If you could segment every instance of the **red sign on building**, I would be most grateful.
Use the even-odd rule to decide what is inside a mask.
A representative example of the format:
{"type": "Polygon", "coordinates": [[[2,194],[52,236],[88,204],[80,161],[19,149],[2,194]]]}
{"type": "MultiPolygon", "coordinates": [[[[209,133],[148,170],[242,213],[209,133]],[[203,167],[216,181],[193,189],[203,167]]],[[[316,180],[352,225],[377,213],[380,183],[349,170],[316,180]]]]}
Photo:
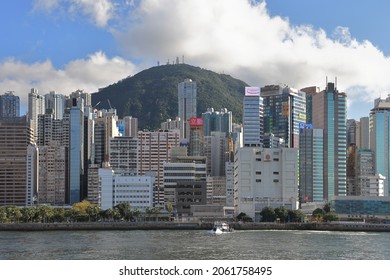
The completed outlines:
{"type": "Polygon", "coordinates": [[[190,126],[203,126],[203,118],[190,118],[190,126]]]}

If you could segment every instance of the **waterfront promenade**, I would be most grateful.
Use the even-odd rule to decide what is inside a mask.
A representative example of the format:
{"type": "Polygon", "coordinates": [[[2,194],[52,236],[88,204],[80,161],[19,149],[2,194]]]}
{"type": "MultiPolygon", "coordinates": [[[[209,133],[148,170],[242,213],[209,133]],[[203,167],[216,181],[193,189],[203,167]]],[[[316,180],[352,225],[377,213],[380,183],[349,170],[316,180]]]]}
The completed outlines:
{"type": "MultiPolygon", "coordinates": [[[[212,228],[212,223],[206,222],[120,222],[80,222],[78,223],[18,223],[0,224],[0,231],[39,231],[62,230],[208,230],[212,228]]],[[[329,231],[355,231],[378,232],[390,232],[390,224],[356,223],[352,223],[348,222],[344,223],[337,222],[337,223],[282,223],[238,223],[229,223],[234,230],[306,230],[329,231]]]]}

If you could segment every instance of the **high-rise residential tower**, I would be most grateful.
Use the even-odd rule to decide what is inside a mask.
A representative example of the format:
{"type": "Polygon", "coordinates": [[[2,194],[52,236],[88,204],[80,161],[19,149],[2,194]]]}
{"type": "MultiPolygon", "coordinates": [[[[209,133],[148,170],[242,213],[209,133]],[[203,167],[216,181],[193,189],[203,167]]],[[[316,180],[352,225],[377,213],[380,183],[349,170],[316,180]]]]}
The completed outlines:
{"type": "Polygon", "coordinates": [[[27,115],[33,129],[34,137],[35,141],[37,139],[38,121],[38,115],[46,113],[45,112],[45,103],[44,96],[38,94],[38,90],[34,88],[33,87],[28,95],[28,111],[27,115]]]}
{"type": "MultiPolygon", "coordinates": [[[[27,198],[33,194],[28,195],[27,190],[28,182],[27,175],[30,169],[30,175],[36,167],[33,166],[33,158],[28,159],[28,146],[34,143],[32,131],[25,116],[21,117],[7,118],[0,118],[0,206],[7,206],[11,205],[20,206],[27,206],[27,198]]],[[[32,152],[36,153],[34,148],[32,152]]]]}
{"type": "Polygon", "coordinates": [[[55,120],[56,119],[62,119],[64,114],[65,106],[65,96],[54,91],[50,92],[44,96],[45,100],[45,113],[48,113],[53,115],[55,120]]]}
{"type": "Polygon", "coordinates": [[[20,115],[20,100],[19,96],[15,96],[13,91],[9,91],[4,94],[5,95],[0,95],[0,117],[19,117],[20,115]]]}
{"type": "Polygon", "coordinates": [[[154,205],[158,207],[164,207],[164,191],[163,176],[164,178],[163,166],[164,162],[170,161],[170,150],[172,147],[176,147],[180,145],[180,134],[179,130],[173,130],[169,131],[138,131],[138,165],[137,163],[138,170],[138,175],[142,176],[154,173],[155,180],[154,197],[154,205]]]}
{"type": "Polygon", "coordinates": [[[131,137],[137,137],[138,131],[138,118],[135,118],[131,116],[125,116],[122,121],[124,128],[124,135],[122,136],[131,137]]]}

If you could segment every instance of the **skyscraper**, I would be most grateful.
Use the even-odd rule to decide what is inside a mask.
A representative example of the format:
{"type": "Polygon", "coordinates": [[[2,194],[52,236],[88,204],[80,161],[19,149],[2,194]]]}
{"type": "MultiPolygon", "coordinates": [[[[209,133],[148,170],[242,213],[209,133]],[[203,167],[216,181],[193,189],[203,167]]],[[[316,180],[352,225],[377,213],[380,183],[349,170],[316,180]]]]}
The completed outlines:
{"type": "Polygon", "coordinates": [[[139,143],[138,148],[138,175],[143,176],[152,172],[155,176],[154,201],[154,205],[158,207],[164,207],[164,203],[163,164],[170,160],[170,149],[173,147],[177,147],[181,144],[179,138],[180,134],[179,130],[173,130],[171,131],[157,131],[153,132],[147,131],[138,131],[138,138],[139,143]]]}
{"type": "Polygon", "coordinates": [[[354,119],[348,119],[347,122],[347,147],[351,146],[352,145],[358,146],[359,140],[359,121],[357,121],[354,119]]]}
{"type": "Polygon", "coordinates": [[[264,125],[263,118],[263,100],[260,96],[260,87],[245,87],[245,94],[243,104],[243,146],[251,147],[262,146],[263,144],[264,125]]]}
{"type": "Polygon", "coordinates": [[[309,87],[303,88],[299,91],[302,91],[306,93],[306,122],[307,124],[311,124],[313,123],[312,119],[313,113],[313,95],[314,95],[320,92],[320,88],[316,86],[313,86],[309,87]]]}
{"type": "Polygon", "coordinates": [[[65,106],[65,96],[54,91],[50,92],[44,96],[45,100],[45,113],[48,113],[53,115],[55,120],[56,119],[62,119],[64,114],[65,106]]]}
{"type": "Polygon", "coordinates": [[[312,129],[310,125],[301,125],[299,142],[299,197],[300,203],[311,202],[321,202],[324,200],[323,179],[323,152],[324,146],[323,129],[312,129]]]}
{"type": "Polygon", "coordinates": [[[19,117],[20,115],[20,100],[19,96],[15,96],[13,91],[9,91],[9,92],[4,93],[4,95],[0,95],[0,117],[19,117]]]}
{"type": "Polygon", "coordinates": [[[131,173],[135,175],[137,174],[138,143],[138,139],[134,137],[129,137],[123,136],[121,137],[116,137],[110,138],[110,152],[109,157],[110,165],[113,170],[118,173],[122,172],[127,173],[131,173]]]}
{"type": "Polygon", "coordinates": [[[52,141],[50,145],[40,146],[39,149],[39,179],[38,202],[41,203],[47,203],[53,205],[64,205],[66,201],[66,197],[68,182],[68,148],[62,145],[58,142],[52,141]]]}
{"type": "Polygon", "coordinates": [[[213,108],[208,108],[206,113],[202,113],[202,117],[204,121],[204,136],[210,136],[213,131],[221,132],[225,132],[227,136],[228,135],[232,132],[232,112],[227,110],[226,108],[221,109],[220,111],[216,111],[215,112],[213,108]]]}
{"type": "Polygon", "coordinates": [[[374,103],[374,107],[370,113],[370,149],[375,152],[375,173],[380,174],[386,177],[384,192],[386,196],[390,194],[390,186],[389,182],[390,170],[390,140],[390,95],[385,99],[376,99],[374,103]]]}
{"type": "Polygon", "coordinates": [[[84,170],[84,110],[83,100],[79,98],[80,99],[73,98],[73,105],[70,109],[69,125],[70,129],[69,154],[69,160],[70,164],[69,173],[69,203],[72,204],[79,202],[81,199],[82,186],[83,182],[84,170]]]}
{"type": "Polygon", "coordinates": [[[358,134],[359,140],[359,144],[358,146],[359,148],[368,149],[370,148],[370,142],[369,144],[370,138],[369,134],[370,132],[369,117],[362,117],[361,119],[360,117],[359,128],[359,136],[358,134]]]}
{"type": "MultiPolygon", "coordinates": [[[[34,169],[32,156],[28,161],[28,145],[34,143],[32,131],[25,116],[21,117],[7,118],[0,118],[0,206],[16,205],[17,206],[26,206],[27,202],[27,172],[29,168],[31,172],[34,169]],[[28,166],[28,162],[30,162],[30,166],[28,166]]],[[[30,198],[33,193],[30,192],[30,198]]]]}
{"type": "Polygon", "coordinates": [[[38,94],[38,90],[34,88],[33,87],[28,95],[28,111],[27,115],[33,129],[34,137],[35,140],[37,140],[38,120],[38,115],[46,113],[45,112],[45,103],[44,96],[38,94]]]}
{"type": "Polygon", "coordinates": [[[94,120],[94,163],[101,165],[104,161],[108,161],[110,152],[109,150],[110,146],[110,139],[113,137],[119,136],[119,132],[116,125],[118,118],[116,112],[117,111],[113,109],[108,110],[110,111],[105,110],[101,110],[97,112],[97,116],[94,120]]]}
{"type": "Polygon", "coordinates": [[[347,103],[347,97],[346,93],[338,91],[334,83],[327,83],[326,89],[320,92],[317,92],[312,95],[312,112],[316,112],[312,114],[313,128],[323,129],[324,137],[324,172],[324,199],[328,200],[335,196],[342,196],[346,195],[346,188],[347,174],[346,176],[347,144],[346,115],[347,103]]]}
{"type": "Polygon", "coordinates": [[[124,131],[124,135],[122,136],[131,137],[137,137],[138,131],[138,118],[135,118],[131,116],[125,116],[123,119],[124,131]]]}
{"type": "Polygon", "coordinates": [[[306,123],[306,93],[289,87],[285,85],[269,85],[261,88],[261,97],[263,98],[264,118],[264,133],[272,134],[276,137],[283,139],[286,147],[295,148],[299,148],[299,124],[306,123]]]}
{"type": "Polygon", "coordinates": [[[196,118],[197,116],[197,90],[196,83],[190,79],[186,79],[182,82],[178,84],[178,117],[185,122],[184,138],[188,139],[189,135],[189,128],[188,123],[191,117],[196,118]]]}
{"type": "Polygon", "coordinates": [[[189,150],[189,155],[192,156],[203,156],[203,145],[204,141],[203,126],[203,119],[201,118],[190,118],[190,129],[189,150]]]}
{"type": "Polygon", "coordinates": [[[213,131],[210,136],[204,136],[204,154],[207,158],[207,174],[210,176],[214,176],[218,177],[225,176],[225,164],[229,161],[230,153],[229,146],[230,142],[225,133],[221,132],[213,131]]]}

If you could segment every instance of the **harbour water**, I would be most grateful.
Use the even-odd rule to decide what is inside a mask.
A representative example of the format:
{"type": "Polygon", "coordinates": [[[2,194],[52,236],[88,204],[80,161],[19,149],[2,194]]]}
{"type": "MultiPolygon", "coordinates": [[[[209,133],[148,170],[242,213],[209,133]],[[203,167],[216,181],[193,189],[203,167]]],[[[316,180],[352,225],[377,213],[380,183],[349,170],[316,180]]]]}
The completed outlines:
{"type": "Polygon", "coordinates": [[[390,232],[350,232],[306,231],[252,230],[237,231],[220,235],[210,235],[204,230],[146,230],[108,231],[49,231],[23,232],[8,231],[0,232],[0,259],[5,260],[163,260],[232,260],[236,259],[245,260],[263,259],[268,260],[390,260],[390,232]]]}

